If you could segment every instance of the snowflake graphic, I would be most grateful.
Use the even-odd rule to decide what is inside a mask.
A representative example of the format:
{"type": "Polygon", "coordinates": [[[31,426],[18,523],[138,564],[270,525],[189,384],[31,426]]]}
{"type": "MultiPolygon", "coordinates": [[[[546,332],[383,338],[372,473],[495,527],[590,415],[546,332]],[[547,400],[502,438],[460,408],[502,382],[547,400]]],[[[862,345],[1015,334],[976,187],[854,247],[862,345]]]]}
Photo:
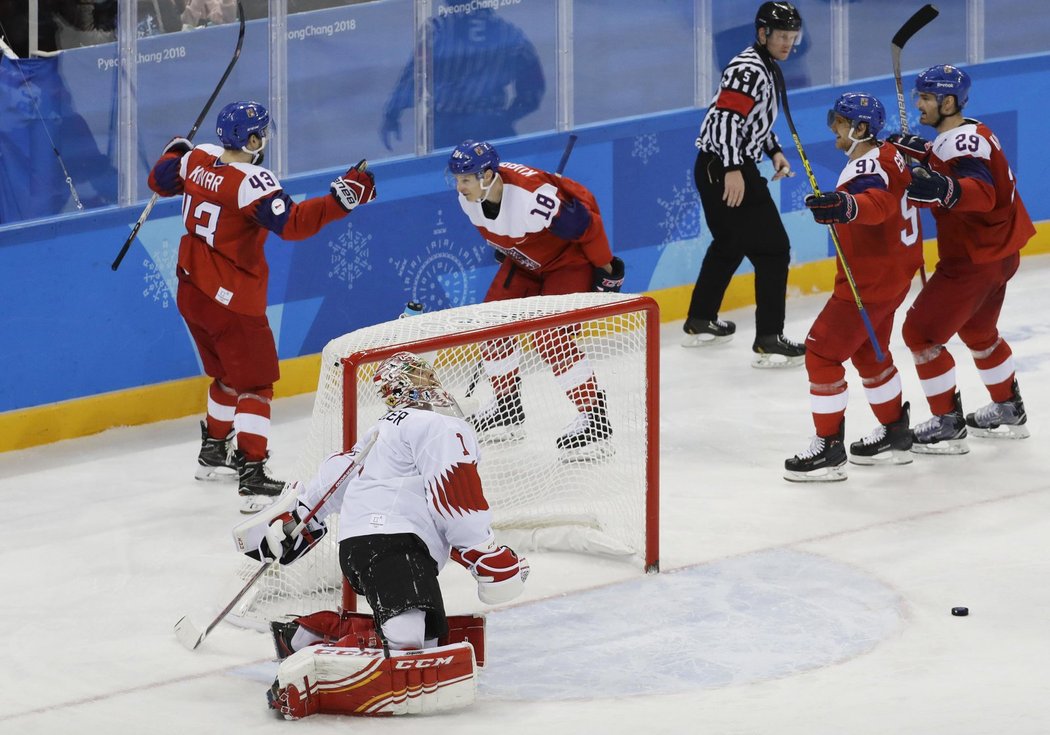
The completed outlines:
{"type": "Polygon", "coordinates": [[[366,271],[373,270],[369,262],[371,234],[363,234],[354,230],[353,222],[349,222],[344,232],[335,241],[331,241],[327,244],[331,252],[331,268],[327,275],[344,283],[351,289],[356,280],[363,276],[366,271]]]}
{"type": "Polygon", "coordinates": [[[389,259],[410,294],[410,300],[424,304],[427,312],[466,304],[474,299],[476,271],[487,248],[461,247],[448,237],[441,210],[437,210],[437,219],[430,242],[422,253],[407,259],[389,259]]]}
{"type": "Polygon", "coordinates": [[[655,132],[641,135],[635,137],[633,143],[632,157],[642,159],[643,164],[647,165],[650,158],[657,154],[660,150],[655,132]]]}
{"type": "MultiPolygon", "coordinates": [[[[887,119],[882,129],[879,134],[880,140],[890,135],[901,132],[899,117],[899,114],[887,114],[887,119]]],[[[919,122],[921,114],[918,110],[909,110],[907,113],[907,121],[909,132],[915,134],[921,122],[919,122]]]]}
{"type": "Polygon", "coordinates": [[[793,211],[805,209],[805,205],[804,201],[807,195],[812,193],[807,179],[806,185],[792,185],[789,196],[790,206],[787,211],[793,211]]]}
{"type": "Polygon", "coordinates": [[[146,271],[144,278],[145,286],[142,292],[144,298],[160,304],[161,308],[167,309],[171,305],[172,295],[164,275],[174,273],[177,261],[177,249],[171,246],[168,240],[164,239],[155,259],[147,258],[142,261],[146,271]]]}
{"type": "Polygon", "coordinates": [[[659,223],[664,232],[663,245],[670,243],[698,237],[701,229],[701,207],[692,180],[690,172],[685,171],[685,185],[681,188],[672,185],[672,196],[668,201],[657,197],[657,203],[664,209],[664,219],[659,223]]]}

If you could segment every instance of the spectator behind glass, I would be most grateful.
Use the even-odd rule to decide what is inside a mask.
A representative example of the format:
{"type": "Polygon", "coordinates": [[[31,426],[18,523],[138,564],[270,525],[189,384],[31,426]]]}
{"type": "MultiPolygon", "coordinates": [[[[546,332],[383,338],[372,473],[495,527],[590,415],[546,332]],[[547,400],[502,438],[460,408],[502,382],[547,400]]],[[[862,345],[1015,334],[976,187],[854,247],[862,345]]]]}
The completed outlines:
{"type": "MultiPolygon", "coordinates": [[[[437,8],[437,17],[432,19],[434,127],[434,146],[438,148],[456,145],[466,138],[481,139],[503,138],[516,135],[515,123],[538,108],[545,91],[545,78],[535,47],[518,27],[501,18],[490,8],[460,9],[453,0],[443,0],[437,8]],[[508,95],[508,86],[513,86],[513,93],[508,95]]],[[[400,118],[402,111],[414,106],[414,59],[409,59],[386,106],[380,134],[385,147],[392,151],[391,136],[401,141],[400,118]]]]}

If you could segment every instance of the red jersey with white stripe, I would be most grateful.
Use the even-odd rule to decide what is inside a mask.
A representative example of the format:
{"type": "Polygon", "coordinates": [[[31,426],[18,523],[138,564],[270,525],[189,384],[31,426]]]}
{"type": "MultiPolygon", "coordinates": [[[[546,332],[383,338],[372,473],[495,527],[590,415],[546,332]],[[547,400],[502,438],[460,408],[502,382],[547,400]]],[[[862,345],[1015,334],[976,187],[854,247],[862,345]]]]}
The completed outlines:
{"type": "Polygon", "coordinates": [[[234,312],[256,316],[265,314],[269,271],[263,246],[270,230],[287,240],[301,240],[316,234],[323,226],[348,214],[330,195],[316,197],[297,204],[285,193],[276,177],[266,168],[246,163],[223,163],[219,159],[224,150],[218,146],[203,143],[184,155],[169,153],[162,157],[151,172],[149,183],[152,190],[163,196],[183,195],[182,216],[188,232],[180,240],[178,266],[186,277],[204,293],[234,312]],[[175,182],[164,186],[162,182],[175,182]]]}
{"type": "Polygon", "coordinates": [[[611,263],[612,255],[596,200],[589,190],[575,181],[519,164],[506,162],[499,165],[499,174],[503,185],[498,214],[493,218],[487,217],[484,209],[495,205],[469,201],[459,194],[459,202],[463,210],[489,244],[501,251],[521,267],[535,273],[546,273],[565,266],[588,264],[597,268],[611,263]]]}
{"type": "Polygon", "coordinates": [[[950,210],[937,206],[931,207],[938,226],[938,249],[940,258],[966,258],[977,264],[1001,260],[1019,251],[1035,233],[1035,228],[1017,191],[1015,179],[997,138],[987,126],[975,120],[966,119],[963,125],[940,133],[933,142],[929,164],[932,169],[959,180],[961,192],[958,203],[950,210]]]}
{"type": "MultiPolygon", "coordinates": [[[[836,232],[862,299],[873,303],[895,299],[908,286],[922,262],[922,238],[918,211],[907,198],[906,189],[912,178],[904,158],[891,144],[881,144],[846,165],[840,175],[836,190],[851,193],[857,201],[857,217],[851,223],[836,225],[836,232]]],[[[840,298],[854,300],[840,261],[835,279],[834,294],[840,298]]]]}
{"type": "MultiPolygon", "coordinates": [[[[423,540],[440,570],[448,560],[451,547],[466,548],[481,545],[492,539],[492,515],[484,495],[477,467],[479,449],[474,429],[462,419],[426,410],[408,407],[391,410],[359,440],[358,447],[365,446],[374,434],[378,436],[360,471],[353,471],[327,503],[323,514],[339,511],[339,540],[373,534],[413,533],[423,540]]],[[[353,461],[352,453],[331,454],[322,463],[317,474],[300,494],[302,501],[312,508],[353,461]]]]}

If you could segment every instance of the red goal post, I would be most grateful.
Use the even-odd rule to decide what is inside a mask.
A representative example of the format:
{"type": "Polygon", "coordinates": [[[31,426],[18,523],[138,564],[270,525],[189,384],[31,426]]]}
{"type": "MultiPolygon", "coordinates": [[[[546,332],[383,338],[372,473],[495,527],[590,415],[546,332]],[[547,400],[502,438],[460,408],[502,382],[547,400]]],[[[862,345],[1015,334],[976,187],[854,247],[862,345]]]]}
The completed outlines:
{"type": "MultiPolygon", "coordinates": [[[[472,305],[431,312],[367,327],[335,339],[325,347],[309,433],[295,477],[310,478],[325,455],[346,449],[386,411],[371,382],[377,363],[404,349],[429,359],[444,387],[459,401],[466,415],[484,404],[493,396],[482,362],[482,346],[495,340],[511,340],[517,347],[524,413],[523,436],[516,441],[490,442],[482,435],[479,472],[493,515],[497,539],[522,552],[543,549],[564,550],[638,560],[648,573],[659,570],[659,307],[650,297],[625,294],[586,293],[555,296],[541,296],[472,305]],[[583,374],[590,368],[604,396],[612,431],[601,457],[578,459],[557,449],[556,440],[579,413],[551,369],[551,333],[583,354],[583,374]]],[[[300,562],[275,571],[272,594],[263,584],[251,606],[270,606],[270,596],[284,600],[285,612],[298,612],[288,607],[288,597],[302,597],[304,588],[317,610],[317,588],[331,589],[339,575],[335,549],[337,522],[333,517],[330,548],[313,550],[300,562]]],[[[344,594],[343,609],[353,609],[354,599],[344,594]]]]}

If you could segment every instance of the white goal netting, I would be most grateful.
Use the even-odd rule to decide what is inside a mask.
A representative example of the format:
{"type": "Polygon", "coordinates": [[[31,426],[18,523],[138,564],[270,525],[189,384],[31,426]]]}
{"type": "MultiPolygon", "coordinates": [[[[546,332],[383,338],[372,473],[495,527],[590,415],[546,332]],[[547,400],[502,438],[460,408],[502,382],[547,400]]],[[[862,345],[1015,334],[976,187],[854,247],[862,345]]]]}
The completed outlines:
{"type": "MultiPolygon", "coordinates": [[[[306,449],[297,464],[296,477],[309,478],[326,455],[346,448],[386,411],[370,381],[377,363],[404,348],[431,360],[441,381],[468,415],[494,397],[481,355],[484,344],[516,344],[524,420],[517,441],[488,442],[482,435],[479,469],[499,540],[519,550],[556,549],[634,558],[653,570],[657,563],[656,514],[656,478],[658,314],[656,303],[646,297],[617,294],[584,293],[561,296],[543,296],[460,307],[377,324],[334,339],[325,348],[306,449]],[[560,350],[582,355],[604,397],[612,433],[600,452],[581,456],[557,449],[556,441],[576,419],[578,408],[554,376],[550,363],[561,360],[560,350]]],[[[302,560],[287,567],[273,567],[234,614],[259,619],[335,607],[342,583],[336,555],[337,516],[328,517],[333,533],[302,560]]],[[[241,572],[246,580],[256,567],[246,563],[241,572]]]]}

